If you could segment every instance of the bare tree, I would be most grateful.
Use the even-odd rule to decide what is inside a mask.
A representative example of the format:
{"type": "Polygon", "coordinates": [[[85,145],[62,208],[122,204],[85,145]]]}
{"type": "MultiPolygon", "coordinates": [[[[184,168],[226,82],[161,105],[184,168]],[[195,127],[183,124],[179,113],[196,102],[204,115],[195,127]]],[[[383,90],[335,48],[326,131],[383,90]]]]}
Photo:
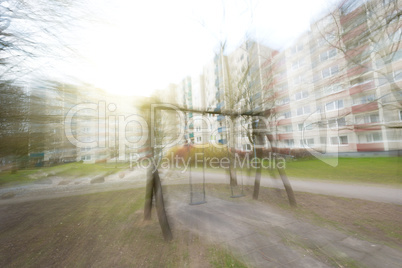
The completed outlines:
{"type": "MultiPolygon", "coordinates": [[[[232,113],[230,117],[231,124],[227,125],[228,145],[231,152],[235,152],[235,143],[237,135],[244,136],[252,146],[254,152],[254,156],[260,159],[263,159],[263,148],[267,142],[270,146],[274,157],[276,157],[278,145],[275,138],[277,131],[276,124],[278,115],[275,110],[277,101],[274,89],[275,80],[273,75],[276,71],[276,62],[273,62],[273,56],[277,53],[249,39],[238,49],[229,56],[223,58],[226,74],[224,83],[225,89],[224,100],[226,112],[232,113]],[[234,122],[239,126],[240,130],[237,133],[234,122]]],[[[284,170],[276,167],[283,182],[288,195],[290,204],[296,207],[296,202],[292,188],[284,170]]],[[[258,199],[260,184],[262,163],[256,168],[255,177],[253,198],[258,199]]],[[[236,178],[235,173],[230,168],[231,182],[236,178]]]]}

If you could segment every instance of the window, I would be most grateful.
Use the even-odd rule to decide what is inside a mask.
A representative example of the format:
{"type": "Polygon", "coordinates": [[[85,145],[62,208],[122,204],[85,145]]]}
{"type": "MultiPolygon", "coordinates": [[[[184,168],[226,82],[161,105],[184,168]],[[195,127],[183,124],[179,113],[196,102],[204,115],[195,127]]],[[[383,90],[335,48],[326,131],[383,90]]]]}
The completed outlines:
{"type": "Polygon", "coordinates": [[[371,95],[360,96],[355,98],[353,98],[353,105],[357,105],[364,104],[372,102],[376,99],[375,94],[371,94],[371,95]]]}
{"type": "Polygon", "coordinates": [[[402,110],[400,110],[399,113],[399,117],[402,122],[402,110]]]}
{"type": "Polygon", "coordinates": [[[381,133],[373,133],[366,135],[368,143],[369,142],[377,142],[382,141],[382,137],[381,133]]]}
{"type": "Polygon", "coordinates": [[[298,60],[292,63],[292,69],[295,70],[299,68],[304,65],[304,59],[299,59],[301,60],[298,60]]]}
{"type": "Polygon", "coordinates": [[[329,67],[322,70],[322,77],[324,78],[332,76],[336,74],[337,72],[338,74],[339,68],[338,70],[338,65],[334,65],[334,66],[329,67]]]}
{"type": "Polygon", "coordinates": [[[340,128],[338,127],[346,126],[346,122],[345,118],[341,118],[337,119],[334,119],[328,120],[328,128],[333,129],[340,128]]]}
{"type": "Polygon", "coordinates": [[[298,124],[298,130],[301,131],[303,130],[304,124],[302,123],[300,124],[298,124]]]}
{"type": "Polygon", "coordinates": [[[302,146],[305,146],[306,145],[310,147],[314,145],[314,138],[311,138],[307,139],[303,139],[305,140],[301,139],[300,141],[300,145],[302,146]]]}
{"type": "Polygon", "coordinates": [[[299,131],[308,130],[312,130],[313,126],[314,125],[310,124],[307,125],[303,123],[299,123],[301,124],[298,124],[298,129],[299,131]]]}
{"type": "Polygon", "coordinates": [[[337,119],[338,128],[339,127],[346,126],[346,121],[344,117],[342,118],[337,119]]]}
{"type": "Polygon", "coordinates": [[[291,49],[292,54],[294,54],[302,50],[303,50],[303,44],[300,44],[293,46],[291,49]]]}
{"type": "Polygon", "coordinates": [[[372,113],[374,114],[359,115],[355,117],[355,120],[356,124],[362,124],[375,123],[380,121],[379,118],[379,114],[377,113],[372,113]]]}
{"type": "Polygon", "coordinates": [[[339,92],[343,90],[343,88],[341,84],[337,83],[338,84],[334,84],[324,87],[323,91],[325,95],[328,95],[339,92]]]}
{"type": "Polygon", "coordinates": [[[362,5],[363,5],[365,0],[349,0],[344,3],[341,8],[342,14],[345,15],[350,13],[355,10],[362,5]]]}
{"type": "MultiPolygon", "coordinates": [[[[338,34],[334,31],[332,31],[327,33],[326,33],[324,37],[319,38],[317,42],[318,46],[322,47],[323,46],[330,44],[330,45],[334,43],[332,42],[338,38],[338,34]]],[[[336,54],[336,49],[335,51],[335,56],[336,54]]],[[[333,23],[333,22],[334,21],[330,22],[333,23]]],[[[331,53],[333,53],[332,51],[331,53]]]]}
{"type": "Polygon", "coordinates": [[[202,138],[201,140],[201,137],[197,137],[196,141],[199,142],[201,142],[202,138]]]}
{"type": "Polygon", "coordinates": [[[378,82],[381,87],[383,85],[389,83],[393,81],[397,81],[402,80],[402,70],[398,70],[396,71],[395,71],[391,74],[386,74],[388,75],[378,77],[378,82]]]}
{"type": "Polygon", "coordinates": [[[330,139],[330,143],[333,145],[338,145],[339,143],[338,137],[331,137],[330,139]]]}
{"type": "Polygon", "coordinates": [[[326,112],[327,111],[337,110],[343,108],[344,106],[343,100],[339,100],[331,102],[330,102],[325,105],[326,112]]]}
{"type": "Polygon", "coordinates": [[[330,140],[331,145],[347,145],[348,143],[348,137],[346,136],[341,136],[337,137],[331,137],[330,140]]]}
{"type": "Polygon", "coordinates": [[[296,76],[293,78],[293,80],[294,85],[297,85],[302,83],[303,81],[304,83],[304,77],[300,75],[296,76]]]}
{"type": "Polygon", "coordinates": [[[286,148],[290,148],[294,147],[294,140],[292,139],[285,139],[284,142],[284,144],[286,148]]]}
{"type": "Polygon", "coordinates": [[[291,111],[286,111],[288,112],[283,113],[283,116],[286,118],[290,118],[291,116],[291,111]]]}
{"type": "Polygon", "coordinates": [[[91,160],[91,155],[84,155],[86,156],[82,156],[81,159],[81,160],[85,161],[86,160],[91,160]]]}
{"type": "MultiPolygon", "coordinates": [[[[379,68],[384,67],[384,65],[399,61],[402,57],[402,50],[398,50],[398,51],[393,52],[381,58],[378,58],[376,61],[376,63],[379,68]]],[[[401,36],[399,33],[398,39],[399,38],[400,41],[401,36]]]]}
{"type": "Polygon", "coordinates": [[[297,110],[296,111],[298,116],[305,114],[309,114],[310,112],[310,108],[307,104],[307,106],[297,108],[297,110]]]}
{"type": "Polygon", "coordinates": [[[278,105],[284,105],[289,103],[290,101],[289,97],[286,97],[278,101],[278,105]]]}
{"type": "Polygon", "coordinates": [[[308,98],[309,94],[308,95],[308,91],[304,90],[305,91],[300,91],[295,94],[295,99],[298,100],[308,98]]]}
{"type": "Polygon", "coordinates": [[[375,133],[371,133],[360,135],[358,136],[359,142],[360,143],[370,143],[381,142],[382,140],[382,134],[379,132],[373,132],[375,133]]]}
{"type": "Polygon", "coordinates": [[[251,149],[251,145],[249,144],[243,144],[243,150],[246,151],[250,151],[251,149]]]}
{"type": "Polygon", "coordinates": [[[293,132],[293,130],[292,125],[286,125],[284,128],[285,132],[290,133],[288,132],[293,132]]]}
{"type": "Polygon", "coordinates": [[[348,144],[348,137],[346,136],[340,136],[339,138],[340,144],[348,144]]]}
{"type": "Polygon", "coordinates": [[[320,61],[322,62],[327,60],[337,55],[336,49],[332,49],[327,51],[326,51],[320,54],[320,61]]]}
{"type": "Polygon", "coordinates": [[[276,87],[277,91],[282,91],[288,88],[288,87],[287,83],[282,83],[284,84],[278,85],[276,87]]]}

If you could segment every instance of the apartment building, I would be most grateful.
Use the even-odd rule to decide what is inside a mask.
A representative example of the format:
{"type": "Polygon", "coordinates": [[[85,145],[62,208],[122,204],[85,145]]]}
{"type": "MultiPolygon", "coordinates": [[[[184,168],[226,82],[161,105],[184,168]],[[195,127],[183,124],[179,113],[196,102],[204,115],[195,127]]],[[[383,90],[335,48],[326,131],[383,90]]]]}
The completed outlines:
{"type": "MultiPolygon", "coordinates": [[[[220,54],[204,67],[204,89],[206,107],[212,107],[215,111],[228,110],[234,111],[246,110],[256,112],[261,111],[270,117],[270,131],[274,136],[278,147],[293,149],[302,148],[328,152],[371,152],[401,150],[402,105],[402,69],[401,26],[398,13],[401,4],[396,1],[355,1],[349,0],[341,3],[339,7],[311,25],[311,30],[302,35],[289,47],[281,51],[275,51],[249,40],[229,55],[220,54]]],[[[217,116],[214,124],[218,131],[215,137],[219,143],[226,144],[231,131],[235,136],[235,147],[242,150],[249,150],[252,145],[242,130],[229,131],[225,116],[217,116]]],[[[234,125],[250,127],[252,121],[242,118],[234,125]]]]}
{"type": "MultiPolygon", "coordinates": [[[[29,116],[27,119],[27,127],[29,134],[29,157],[36,162],[35,165],[41,165],[51,163],[67,162],[76,160],[77,153],[77,149],[74,145],[70,143],[65,134],[65,116],[72,107],[77,103],[78,90],[75,86],[60,84],[52,81],[48,81],[41,86],[33,89],[29,92],[29,103],[28,101],[29,116]]],[[[76,130],[76,124],[74,120],[69,127],[74,133],[76,130]]]]}

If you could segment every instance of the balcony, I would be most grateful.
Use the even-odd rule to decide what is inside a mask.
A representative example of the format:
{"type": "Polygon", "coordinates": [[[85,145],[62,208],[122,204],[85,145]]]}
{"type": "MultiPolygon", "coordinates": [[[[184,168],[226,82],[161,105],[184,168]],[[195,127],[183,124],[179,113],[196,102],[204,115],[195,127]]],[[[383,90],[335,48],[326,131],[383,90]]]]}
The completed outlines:
{"type": "Polygon", "coordinates": [[[356,105],[352,106],[352,112],[355,113],[361,113],[365,112],[374,111],[378,110],[378,105],[377,101],[375,101],[373,102],[364,104],[356,105]]]}
{"type": "Polygon", "coordinates": [[[375,81],[366,81],[366,82],[352,86],[349,91],[350,93],[350,95],[352,95],[363,92],[363,91],[373,89],[375,87],[374,82],[375,81]]]}

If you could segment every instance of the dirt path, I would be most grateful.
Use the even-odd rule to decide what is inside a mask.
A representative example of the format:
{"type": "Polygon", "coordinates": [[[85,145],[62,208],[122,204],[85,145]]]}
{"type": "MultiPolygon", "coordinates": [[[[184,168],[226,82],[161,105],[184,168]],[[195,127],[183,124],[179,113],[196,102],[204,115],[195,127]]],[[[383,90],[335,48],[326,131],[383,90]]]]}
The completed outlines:
{"type": "Polygon", "coordinates": [[[370,267],[399,267],[402,262],[402,252],[389,247],[364,241],[337,231],[327,229],[298,220],[286,213],[266,204],[243,202],[239,199],[234,202],[224,200],[207,195],[207,203],[200,205],[188,205],[189,197],[180,192],[169,192],[168,213],[174,222],[181,228],[187,229],[212,242],[224,245],[242,257],[244,261],[254,267],[359,267],[363,266],[370,267]]]}

